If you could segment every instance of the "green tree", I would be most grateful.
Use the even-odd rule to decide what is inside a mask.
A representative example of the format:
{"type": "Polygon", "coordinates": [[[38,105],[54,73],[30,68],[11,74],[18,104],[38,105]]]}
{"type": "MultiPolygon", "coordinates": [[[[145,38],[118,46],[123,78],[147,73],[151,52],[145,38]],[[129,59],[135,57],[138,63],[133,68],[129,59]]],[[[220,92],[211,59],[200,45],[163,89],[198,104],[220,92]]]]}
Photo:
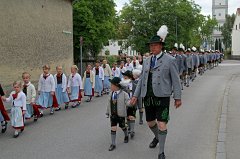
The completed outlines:
{"type": "Polygon", "coordinates": [[[214,29],[218,24],[217,20],[215,18],[213,19],[209,16],[208,16],[204,18],[201,23],[200,29],[201,39],[205,39],[203,40],[206,41],[212,45],[212,34],[214,29]]]}
{"type": "Polygon", "coordinates": [[[235,19],[236,15],[234,14],[230,15],[227,15],[226,17],[226,21],[222,27],[221,28],[222,33],[223,37],[223,42],[225,46],[225,48],[230,48],[231,46],[232,40],[231,35],[235,19]]]}
{"type": "Polygon", "coordinates": [[[107,41],[115,36],[116,16],[115,5],[114,0],[75,0],[73,3],[73,28],[74,48],[75,60],[79,59],[79,51],[80,45],[79,40],[82,35],[83,39],[83,55],[87,57],[87,53],[91,53],[94,58],[98,54],[103,47],[103,43],[106,43],[107,41]]]}
{"type": "Polygon", "coordinates": [[[134,44],[136,50],[142,52],[148,51],[146,44],[151,37],[151,36],[155,35],[161,25],[167,25],[169,30],[169,34],[166,40],[166,49],[171,49],[174,43],[183,43],[189,47],[194,45],[194,46],[198,47],[201,45],[203,36],[210,36],[213,29],[212,24],[210,28],[209,26],[214,22],[209,17],[205,17],[200,13],[202,8],[193,1],[183,0],[131,0],[129,4],[126,4],[123,8],[121,12],[118,28],[118,33],[119,37],[124,39],[128,39],[129,43],[128,46],[134,44]]]}

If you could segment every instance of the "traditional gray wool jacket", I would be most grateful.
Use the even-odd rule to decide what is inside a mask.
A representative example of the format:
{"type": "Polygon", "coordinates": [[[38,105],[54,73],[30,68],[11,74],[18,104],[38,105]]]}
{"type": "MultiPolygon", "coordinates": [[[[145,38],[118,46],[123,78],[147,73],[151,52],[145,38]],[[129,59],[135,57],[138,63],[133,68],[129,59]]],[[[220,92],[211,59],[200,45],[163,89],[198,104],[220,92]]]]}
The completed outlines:
{"type": "Polygon", "coordinates": [[[178,71],[177,66],[176,59],[164,53],[162,57],[157,59],[155,67],[152,70],[150,70],[151,58],[152,57],[150,57],[144,61],[143,65],[142,74],[138,83],[135,91],[134,94],[135,97],[146,97],[148,89],[149,82],[148,79],[150,72],[151,71],[152,73],[152,79],[151,83],[154,95],[154,96],[159,97],[170,97],[173,91],[173,98],[176,99],[181,99],[181,85],[178,71]]]}
{"type": "MultiPolygon", "coordinates": [[[[117,96],[117,115],[120,117],[126,117],[127,115],[127,107],[130,107],[131,106],[130,101],[129,95],[125,92],[122,90],[121,89],[118,95],[117,93],[118,98],[117,96]]],[[[107,110],[106,115],[111,115],[111,107],[112,91],[108,97],[107,110]]]]}

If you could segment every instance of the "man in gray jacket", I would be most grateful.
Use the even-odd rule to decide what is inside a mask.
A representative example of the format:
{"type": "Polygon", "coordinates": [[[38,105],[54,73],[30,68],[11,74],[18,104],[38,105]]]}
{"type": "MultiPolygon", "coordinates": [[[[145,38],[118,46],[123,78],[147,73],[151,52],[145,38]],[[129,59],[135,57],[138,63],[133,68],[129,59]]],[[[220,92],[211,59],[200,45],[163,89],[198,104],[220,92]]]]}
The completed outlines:
{"type": "Polygon", "coordinates": [[[192,75],[192,81],[194,81],[197,76],[197,71],[199,64],[199,58],[197,50],[194,46],[192,49],[193,53],[192,51],[193,55],[194,67],[192,75]]]}
{"type": "Polygon", "coordinates": [[[183,91],[183,83],[186,87],[187,82],[186,79],[188,70],[187,65],[187,56],[184,54],[185,48],[182,44],[180,45],[179,54],[182,58],[182,73],[180,75],[181,82],[182,88],[183,91]]]}
{"type": "Polygon", "coordinates": [[[175,107],[177,108],[181,106],[181,87],[178,70],[177,66],[176,59],[166,54],[162,51],[164,44],[165,37],[161,37],[158,35],[152,37],[149,43],[151,51],[153,55],[145,60],[143,64],[142,73],[137,86],[131,102],[132,105],[136,104],[137,100],[139,96],[143,98],[145,107],[146,116],[146,120],[149,127],[155,136],[155,137],[149,146],[151,148],[155,148],[159,142],[159,152],[158,159],[165,159],[164,150],[167,133],[167,125],[169,118],[169,114],[170,98],[173,91],[173,97],[175,100],[175,107]]]}
{"type": "Polygon", "coordinates": [[[188,73],[187,76],[187,82],[186,87],[189,87],[190,81],[190,80],[194,66],[193,63],[194,63],[193,60],[191,53],[191,49],[189,47],[186,52],[187,60],[186,58],[187,64],[188,73]]]}

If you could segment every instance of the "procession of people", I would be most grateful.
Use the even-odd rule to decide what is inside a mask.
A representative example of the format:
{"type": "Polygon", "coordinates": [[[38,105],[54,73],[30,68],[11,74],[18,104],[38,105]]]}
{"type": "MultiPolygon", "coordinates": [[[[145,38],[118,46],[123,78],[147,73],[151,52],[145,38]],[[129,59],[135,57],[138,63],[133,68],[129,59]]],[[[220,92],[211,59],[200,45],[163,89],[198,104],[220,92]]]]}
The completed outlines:
{"type": "Polygon", "coordinates": [[[22,73],[22,80],[13,82],[13,90],[7,99],[0,84],[0,119],[3,133],[7,132],[7,124],[11,120],[11,126],[15,129],[14,138],[17,138],[24,130],[25,122],[32,119],[35,123],[39,118],[43,117],[46,109],[50,109],[50,115],[54,115],[55,111],[59,111],[63,109],[77,108],[84,104],[91,102],[93,98],[100,98],[107,95],[108,96],[106,105],[107,109],[106,115],[110,119],[111,135],[112,142],[109,148],[109,152],[116,149],[116,141],[117,125],[124,131],[124,143],[128,143],[129,139],[134,139],[135,133],[135,125],[138,117],[139,125],[143,125],[143,115],[145,110],[146,121],[154,137],[148,148],[155,148],[159,143],[159,150],[158,159],[165,159],[165,155],[164,151],[166,138],[168,133],[167,126],[169,119],[169,114],[170,98],[173,97],[175,107],[178,108],[182,105],[181,95],[183,90],[191,84],[198,76],[202,76],[206,71],[218,66],[223,60],[223,54],[219,51],[198,49],[195,47],[189,48],[185,48],[183,44],[175,44],[169,52],[163,50],[168,32],[166,26],[162,26],[156,35],[151,38],[148,44],[150,48],[150,53],[132,57],[127,57],[125,62],[113,63],[111,67],[106,59],[102,61],[97,60],[94,65],[88,64],[82,77],[79,73],[79,69],[75,64],[71,68],[71,73],[68,77],[63,71],[62,66],[56,66],[56,75],[50,73],[51,68],[47,64],[42,67],[43,72],[40,76],[37,88],[30,82],[31,76],[28,72],[22,73]],[[4,102],[8,102],[12,104],[10,118],[4,106],[4,102]],[[86,103],[82,101],[83,96],[87,97],[86,103]]]}

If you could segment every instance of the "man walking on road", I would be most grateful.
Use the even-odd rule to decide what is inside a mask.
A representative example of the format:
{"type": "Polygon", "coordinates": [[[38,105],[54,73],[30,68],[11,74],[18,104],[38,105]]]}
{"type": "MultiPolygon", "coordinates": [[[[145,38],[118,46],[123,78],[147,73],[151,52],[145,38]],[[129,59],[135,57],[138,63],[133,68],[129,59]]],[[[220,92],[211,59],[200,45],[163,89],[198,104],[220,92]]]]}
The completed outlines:
{"type": "Polygon", "coordinates": [[[173,97],[175,100],[175,107],[177,108],[181,106],[181,86],[177,66],[176,59],[162,52],[163,49],[165,38],[168,32],[166,26],[162,26],[156,35],[151,38],[149,44],[150,50],[153,55],[145,60],[143,64],[142,74],[136,89],[133,97],[131,101],[132,105],[136,103],[139,96],[144,98],[144,102],[146,114],[146,120],[149,127],[155,136],[155,137],[148,147],[155,148],[159,142],[159,152],[158,159],[165,159],[164,149],[167,132],[167,125],[169,118],[170,96],[174,93],[173,97]]]}

